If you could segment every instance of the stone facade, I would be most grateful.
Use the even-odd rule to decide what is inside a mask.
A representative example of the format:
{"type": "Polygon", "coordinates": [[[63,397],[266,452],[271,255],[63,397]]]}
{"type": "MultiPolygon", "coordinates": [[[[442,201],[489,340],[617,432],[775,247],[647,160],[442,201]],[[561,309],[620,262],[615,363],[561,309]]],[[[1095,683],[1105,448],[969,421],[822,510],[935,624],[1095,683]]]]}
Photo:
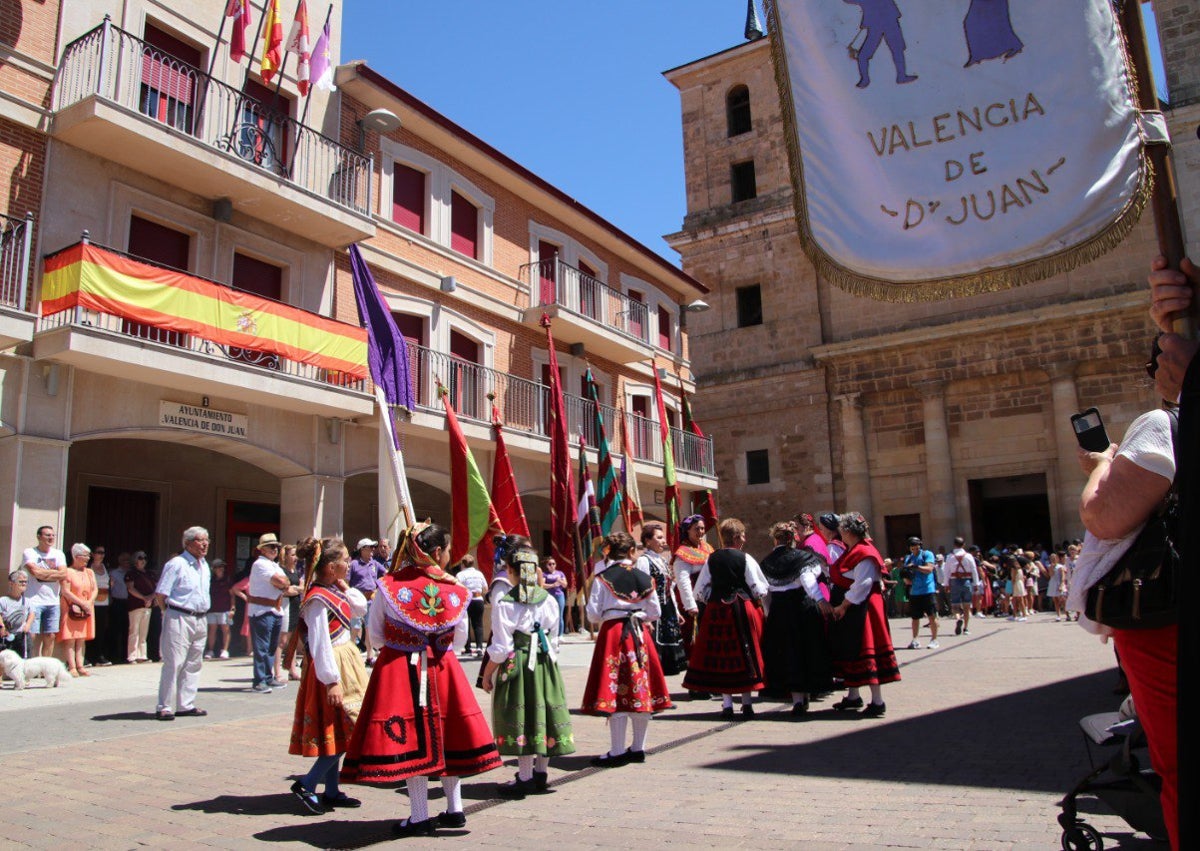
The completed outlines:
{"type": "MultiPolygon", "coordinates": [[[[1149,213],[1117,249],[1082,268],[1014,290],[932,303],[892,304],[852,296],[821,279],[803,252],[794,219],[781,109],[767,39],[746,43],[665,73],[680,91],[688,206],[683,228],[666,239],[682,254],[684,270],[710,285],[712,310],[688,319],[698,395],[694,413],[715,442],[722,515],[743,517],[750,528],[751,548],[766,550],[769,523],[800,511],[859,510],[866,514],[883,549],[903,553],[903,537],[919,533],[932,545],[948,545],[957,533],[990,546],[996,539],[1058,541],[1083,534],[1076,507],[1083,478],[1077,467],[1069,414],[1094,405],[1102,410],[1110,435],[1117,440],[1134,417],[1157,403],[1142,370],[1152,335],[1144,289],[1149,259],[1157,252],[1149,213]],[[750,90],[751,131],[730,137],[726,95],[740,85],[750,90]],[[753,159],[758,197],[734,204],[731,192],[731,165],[753,159]],[[762,324],[739,323],[738,292],[759,286],[762,324]],[[767,450],[770,480],[748,483],[746,452],[767,450]]],[[[1197,107],[1196,7],[1190,2],[1156,2],[1174,109],[1169,113],[1184,221],[1195,257],[1200,209],[1200,146],[1196,142],[1197,107]]]]}

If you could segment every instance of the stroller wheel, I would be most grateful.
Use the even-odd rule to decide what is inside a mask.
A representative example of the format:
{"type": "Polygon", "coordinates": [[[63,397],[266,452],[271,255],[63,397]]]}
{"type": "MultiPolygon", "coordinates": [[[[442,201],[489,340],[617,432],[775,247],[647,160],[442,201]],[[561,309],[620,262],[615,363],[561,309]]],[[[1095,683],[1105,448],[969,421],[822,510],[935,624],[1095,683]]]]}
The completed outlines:
{"type": "Polygon", "coordinates": [[[1103,851],[1104,845],[1101,834],[1091,826],[1080,821],[1073,827],[1063,831],[1061,839],[1061,846],[1064,851],[1103,851]]]}

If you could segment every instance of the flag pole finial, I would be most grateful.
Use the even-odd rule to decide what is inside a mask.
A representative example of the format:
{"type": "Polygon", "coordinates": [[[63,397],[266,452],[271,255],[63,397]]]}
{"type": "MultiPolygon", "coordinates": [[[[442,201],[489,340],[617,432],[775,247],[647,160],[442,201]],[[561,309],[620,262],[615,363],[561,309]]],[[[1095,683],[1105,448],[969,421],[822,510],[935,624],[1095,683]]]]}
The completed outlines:
{"type": "Polygon", "coordinates": [[[765,37],[765,30],[756,7],[755,0],[748,0],[746,21],[745,25],[744,36],[747,41],[754,41],[765,37]]]}

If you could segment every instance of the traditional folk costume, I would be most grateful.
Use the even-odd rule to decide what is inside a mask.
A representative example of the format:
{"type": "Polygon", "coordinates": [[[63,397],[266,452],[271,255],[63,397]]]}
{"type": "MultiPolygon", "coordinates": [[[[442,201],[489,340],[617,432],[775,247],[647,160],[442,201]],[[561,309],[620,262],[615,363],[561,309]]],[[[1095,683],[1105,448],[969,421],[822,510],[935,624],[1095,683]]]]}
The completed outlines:
{"type": "Polygon", "coordinates": [[[307,662],[304,667],[296,702],[289,753],[318,758],[312,769],[299,783],[307,791],[313,793],[318,783],[325,783],[325,802],[335,804],[344,798],[338,790],[338,761],[347,749],[367,685],[368,675],[359,652],[351,638],[351,619],[363,617],[367,611],[367,602],[359,590],[351,588],[344,592],[335,586],[314,584],[309,587],[300,608],[300,633],[307,647],[307,662]],[[343,695],[342,707],[331,706],[327,699],[327,687],[340,683],[343,695]]]}
{"type": "Polygon", "coordinates": [[[821,573],[823,580],[819,590],[823,598],[827,603],[830,599],[830,573],[829,566],[839,558],[842,551],[840,544],[835,550],[819,533],[814,531],[803,540],[800,546],[813,552],[821,561],[821,573]]]}
{"type": "Polygon", "coordinates": [[[595,577],[588,600],[587,614],[593,621],[601,623],[582,703],[582,711],[587,714],[609,716],[611,747],[607,756],[592,762],[599,765],[618,765],[630,761],[643,761],[646,735],[651,714],[673,707],[667,685],[647,621],[655,621],[662,613],[653,578],[626,560],[613,563],[595,577]],[[624,743],[626,724],[631,714],[634,720],[633,747],[627,751],[624,743]]]}
{"type": "Polygon", "coordinates": [[[808,549],[782,545],[775,548],[762,562],[761,568],[769,586],[769,605],[763,635],[764,678],[768,690],[774,694],[790,697],[796,714],[804,714],[809,695],[832,690],[832,667],[825,618],[818,605],[825,599],[821,591],[824,581],[821,558],[808,549]]]}
{"type": "Polygon", "coordinates": [[[873,704],[882,706],[882,698],[878,696],[878,686],[901,679],[883,603],[880,581],[883,559],[869,539],[863,539],[845,551],[831,569],[833,601],[839,605],[844,598],[852,604],[840,620],[834,621],[831,627],[831,646],[835,672],[850,689],[850,696],[841,708],[856,708],[862,705],[858,693],[859,686],[872,686],[873,704]]]}
{"type": "Polygon", "coordinates": [[[367,626],[374,646],[380,650],[344,762],[341,780],[363,784],[386,785],[406,781],[413,813],[407,824],[433,826],[427,811],[427,777],[442,777],[447,799],[447,814],[464,822],[458,778],[497,769],[502,763],[483,713],[451,645],[465,646],[470,593],[416,546],[417,533],[411,530],[404,548],[408,558],[401,568],[380,579],[369,612],[367,626]]]}
{"type": "Polygon", "coordinates": [[[693,610],[698,610],[702,604],[694,595],[694,586],[708,558],[714,551],[712,546],[705,540],[701,540],[698,547],[683,544],[676,548],[672,558],[672,565],[679,605],[678,614],[686,656],[690,659],[699,616],[694,617],[689,613],[693,610]]]}
{"type": "Polygon", "coordinates": [[[706,602],[683,684],[687,690],[723,694],[728,715],[732,713],[732,694],[743,694],[743,714],[754,714],[750,705],[752,692],[763,688],[762,632],[763,618],[759,601],[767,592],[768,584],[757,562],[742,550],[723,548],[710,554],[695,586],[696,597],[706,602]]]}
{"type": "Polygon", "coordinates": [[[636,566],[650,575],[654,582],[662,614],[652,626],[653,638],[664,674],[669,675],[678,674],[686,668],[687,656],[683,641],[683,635],[674,597],[674,577],[666,564],[662,554],[647,550],[637,561],[636,566]]]}
{"type": "Polygon", "coordinates": [[[544,790],[548,784],[549,757],[569,754],[575,751],[573,731],[561,674],[556,661],[560,635],[561,614],[557,600],[537,583],[537,555],[531,550],[518,550],[513,556],[513,564],[521,571],[519,584],[494,602],[492,613],[492,635],[487,651],[488,659],[497,666],[494,684],[492,714],[495,742],[500,755],[518,755],[518,773],[516,783],[501,786],[501,793],[509,797],[521,797],[527,792],[544,790]]]}

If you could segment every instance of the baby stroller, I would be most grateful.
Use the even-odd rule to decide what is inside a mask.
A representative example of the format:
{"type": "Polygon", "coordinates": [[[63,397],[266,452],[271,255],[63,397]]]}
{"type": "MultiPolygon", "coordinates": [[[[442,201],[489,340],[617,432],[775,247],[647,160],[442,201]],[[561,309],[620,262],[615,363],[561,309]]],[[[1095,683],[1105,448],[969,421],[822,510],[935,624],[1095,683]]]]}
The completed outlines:
{"type": "Polygon", "coordinates": [[[1153,839],[1165,842],[1167,837],[1160,801],[1161,780],[1150,767],[1142,768],[1139,753],[1147,761],[1145,735],[1135,717],[1124,720],[1121,712],[1108,712],[1088,716],[1080,720],[1092,770],[1058,803],[1063,812],[1057,817],[1062,829],[1061,846],[1064,851],[1101,851],[1105,848],[1102,836],[1095,828],[1078,818],[1076,798],[1081,795],[1090,795],[1100,799],[1135,830],[1146,833],[1153,839]],[[1114,755],[1097,763],[1095,749],[1118,746],[1114,755]]]}

